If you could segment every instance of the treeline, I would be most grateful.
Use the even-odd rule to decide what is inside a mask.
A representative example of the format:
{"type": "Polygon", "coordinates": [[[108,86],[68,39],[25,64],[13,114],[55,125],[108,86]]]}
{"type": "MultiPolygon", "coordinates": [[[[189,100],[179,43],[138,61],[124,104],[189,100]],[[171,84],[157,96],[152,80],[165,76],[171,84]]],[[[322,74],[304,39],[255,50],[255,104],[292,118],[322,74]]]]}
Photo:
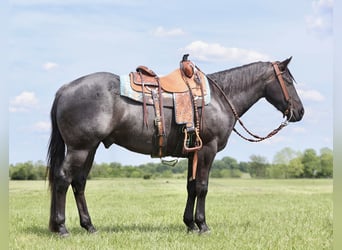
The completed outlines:
{"type": "MultiPolygon", "coordinates": [[[[214,178],[239,178],[243,177],[254,178],[329,178],[333,177],[333,153],[331,149],[327,148],[322,148],[318,154],[314,149],[306,149],[304,152],[296,151],[290,148],[285,148],[274,156],[272,163],[269,163],[265,157],[253,154],[248,162],[239,162],[235,159],[231,157],[225,157],[219,160],[215,160],[212,166],[210,176],[214,178]]],[[[94,163],[93,167],[88,178],[142,178],[146,179],[155,178],[185,178],[187,175],[187,160],[179,160],[177,165],[172,167],[161,163],[149,163],[136,166],[126,166],[119,163],[94,163]]],[[[38,180],[45,179],[46,173],[46,166],[43,161],[33,162],[29,161],[24,163],[11,164],[9,170],[9,176],[11,180],[38,180]]]]}

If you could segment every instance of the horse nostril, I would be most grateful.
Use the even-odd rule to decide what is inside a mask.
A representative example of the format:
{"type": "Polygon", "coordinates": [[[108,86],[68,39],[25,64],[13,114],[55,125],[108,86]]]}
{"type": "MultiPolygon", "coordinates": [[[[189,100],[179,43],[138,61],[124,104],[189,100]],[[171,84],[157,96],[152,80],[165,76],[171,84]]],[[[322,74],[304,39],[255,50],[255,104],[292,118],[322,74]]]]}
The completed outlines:
{"type": "Polygon", "coordinates": [[[300,115],[303,116],[304,114],[304,109],[303,107],[300,111],[300,115]]]}

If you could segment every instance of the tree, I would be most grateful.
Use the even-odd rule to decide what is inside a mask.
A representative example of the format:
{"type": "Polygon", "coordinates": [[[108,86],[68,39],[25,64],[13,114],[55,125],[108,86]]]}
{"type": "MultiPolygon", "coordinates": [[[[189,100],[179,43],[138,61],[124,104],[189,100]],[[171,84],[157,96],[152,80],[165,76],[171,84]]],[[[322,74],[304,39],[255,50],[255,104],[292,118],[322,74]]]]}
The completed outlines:
{"type": "Polygon", "coordinates": [[[280,151],[276,153],[273,159],[273,164],[269,172],[270,173],[270,177],[275,178],[294,178],[298,177],[304,173],[301,172],[303,172],[302,168],[303,168],[302,164],[300,161],[301,153],[292,149],[289,147],[285,147],[280,151]]]}
{"type": "Polygon", "coordinates": [[[303,176],[303,177],[307,178],[316,177],[320,175],[321,169],[320,160],[316,153],[317,152],[313,149],[306,149],[303,154],[302,161],[304,171],[303,176]]]}
{"type": "Polygon", "coordinates": [[[251,161],[249,164],[249,172],[252,177],[261,178],[265,178],[266,176],[266,170],[269,164],[268,165],[267,160],[265,157],[256,155],[249,156],[251,161]]]}
{"type": "Polygon", "coordinates": [[[291,160],[288,165],[287,172],[287,177],[290,178],[297,178],[303,176],[304,172],[304,165],[303,165],[301,157],[298,157],[291,160]]]}
{"type": "Polygon", "coordinates": [[[241,172],[239,168],[239,164],[237,160],[231,157],[225,157],[220,160],[216,160],[213,162],[212,169],[210,175],[211,177],[216,178],[240,178],[241,176],[241,172]]]}
{"type": "Polygon", "coordinates": [[[10,165],[9,173],[10,177],[10,179],[15,180],[33,180],[44,179],[46,174],[46,167],[43,161],[39,161],[35,163],[32,162],[32,161],[28,161],[23,163],[18,163],[14,165],[10,165]]]}
{"type": "Polygon", "coordinates": [[[327,148],[322,148],[320,151],[320,157],[321,171],[320,175],[323,177],[333,177],[333,152],[331,149],[327,148]]]}
{"type": "Polygon", "coordinates": [[[239,169],[242,173],[243,172],[247,173],[249,168],[249,163],[247,162],[239,162],[239,169]]]}
{"type": "Polygon", "coordinates": [[[10,179],[13,180],[27,180],[27,169],[25,165],[23,164],[16,164],[16,166],[12,166],[10,169],[10,179]]]}
{"type": "Polygon", "coordinates": [[[227,168],[226,163],[225,165],[224,161],[220,160],[215,160],[212,165],[212,171],[216,170],[221,171],[219,170],[225,169],[227,168]]]}
{"type": "Polygon", "coordinates": [[[292,159],[299,157],[302,154],[298,151],[296,151],[289,147],[285,147],[280,151],[276,153],[273,159],[273,163],[276,164],[283,164],[288,165],[292,159]]]}
{"type": "Polygon", "coordinates": [[[221,161],[225,164],[225,168],[232,170],[237,169],[238,169],[239,166],[237,160],[235,158],[229,157],[225,157],[221,159],[223,160],[221,161]]]}
{"type": "Polygon", "coordinates": [[[269,168],[267,170],[267,177],[272,178],[280,179],[282,178],[286,178],[286,171],[287,165],[281,164],[271,164],[269,168]]]}

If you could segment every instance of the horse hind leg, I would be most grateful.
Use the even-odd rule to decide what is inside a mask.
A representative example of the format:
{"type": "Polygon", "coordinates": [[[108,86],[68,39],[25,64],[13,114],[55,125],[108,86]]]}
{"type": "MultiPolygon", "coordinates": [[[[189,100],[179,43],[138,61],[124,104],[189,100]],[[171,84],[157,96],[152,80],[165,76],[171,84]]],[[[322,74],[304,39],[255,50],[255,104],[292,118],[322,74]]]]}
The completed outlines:
{"type": "MultiPolygon", "coordinates": [[[[54,169],[53,176],[53,184],[51,187],[51,199],[50,216],[49,227],[50,231],[55,232],[63,236],[68,236],[69,233],[65,225],[65,214],[66,194],[70,184],[72,184],[79,211],[82,213],[82,222],[89,227],[88,231],[91,230],[91,223],[84,196],[84,190],[86,178],[91,166],[84,168],[88,158],[91,163],[94,156],[92,156],[89,150],[76,150],[69,148],[63,162],[59,168],[54,169]]],[[[91,153],[95,155],[95,152],[91,153]]]]}
{"type": "Polygon", "coordinates": [[[71,183],[74,195],[78,210],[80,221],[80,223],[81,227],[85,228],[89,233],[94,233],[98,230],[93,226],[88,210],[84,192],[86,183],[87,177],[92,166],[96,150],[96,147],[94,150],[90,151],[86,159],[85,163],[83,167],[79,168],[74,172],[72,181],[71,183]]]}
{"type": "Polygon", "coordinates": [[[66,194],[68,189],[71,182],[71,176],[70,171],[71,167],[69,157],[70,159],[70,155],[67,155],[60,166],[56,166],[52,171],[50,168],[52,178],[50,181],[51,196],[50,217],[49,224],[49,228],[51,232],[55,232],[62,236],[68,236],[68,231],[65,225],[65,214],[66,194]]]}

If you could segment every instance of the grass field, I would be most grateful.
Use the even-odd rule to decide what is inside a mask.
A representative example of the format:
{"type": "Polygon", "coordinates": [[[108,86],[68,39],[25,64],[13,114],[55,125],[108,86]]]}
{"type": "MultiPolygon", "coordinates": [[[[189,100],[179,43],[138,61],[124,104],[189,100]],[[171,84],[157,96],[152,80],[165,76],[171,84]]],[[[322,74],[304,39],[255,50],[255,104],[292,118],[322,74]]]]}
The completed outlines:
{"type": "Polygon", "coordinates": [[[333,221],[332,180],[260,180],[210,179],[206,208],[208,224],[212,232],[206,235],[188,234],[182,221],[182,217],[186,199],[186,179],[158,179],[154,180],[132,179],[113,179],[111,180],[88,180],[86,192],[89,210],[98,233],[91,236],[80,228],[76,206],[70,189],[67,197],[66,224],[71,236],[62,238],[48,232],[49,200],[48,183],[43,181],[9,181],[9,191],[10,249],[157,249],[263,249],[308,249],[313,250],[332,249],[333,229],[333,221]]]}

